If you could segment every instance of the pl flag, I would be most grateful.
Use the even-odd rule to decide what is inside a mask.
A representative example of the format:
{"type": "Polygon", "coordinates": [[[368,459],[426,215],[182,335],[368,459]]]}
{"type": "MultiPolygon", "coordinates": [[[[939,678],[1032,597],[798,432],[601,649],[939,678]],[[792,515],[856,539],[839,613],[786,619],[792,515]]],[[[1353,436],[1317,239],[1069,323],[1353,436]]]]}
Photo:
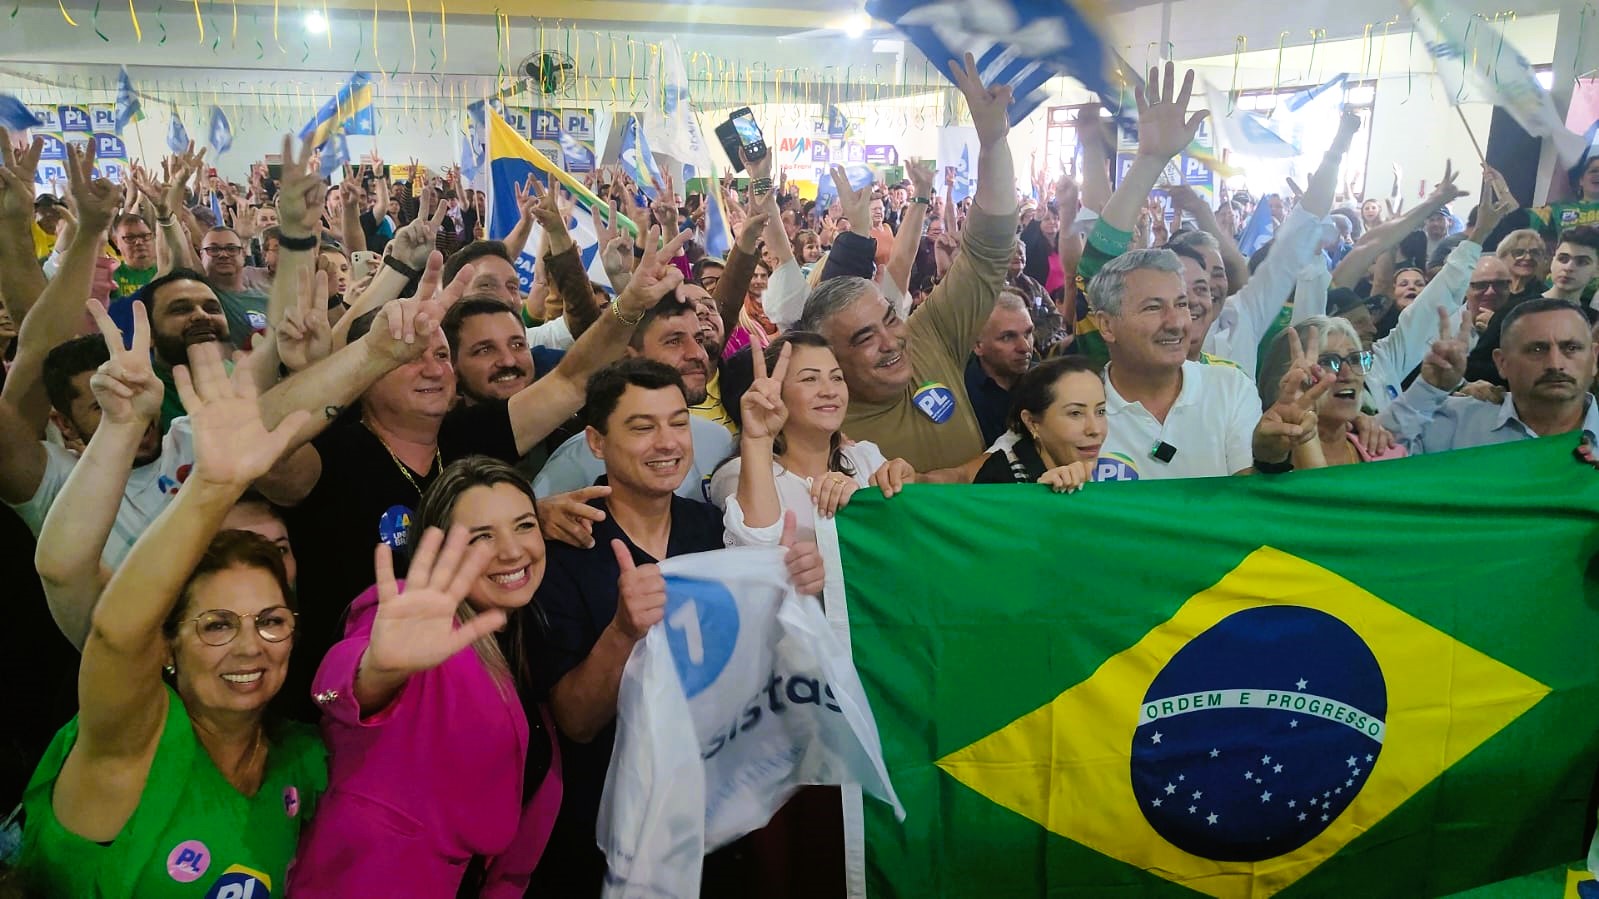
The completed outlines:
{"type": "Polygon", "coordinates": [[[169,149],[174,153],[185,153],[189,148],[190,138],[175,106],[171,108],[166,142],[169,149]]]}
{"type": "Polygon", "coordinates": [[[627,124],[624,128],[619,155],[620,161],[628,176],[635,181],[646,198],[652,202],[660,195],[656,185],[665,183],[639,121],[639,116],[630,116],[627,124]]]}
{"type": "Polygon", "coordinates": [[[783,550],[777,547],[745,547],[667,559],[659,568],[665,579],[665,620],[635,645],[624,669],[617,700],[617,737],[604,788],[596,835],[608,858],[605,897],[689,897],[699,895],[702,856],[763,825],[801,785],[858,784],[901,818],[904,814],[884,769],[877,729],[849,654],[813,597],[796,596],[782,565],[783,550]]]}
{"type": "Polygon", "coordinates": [[[115,103],[115,119],[116,131],[119,135],[129,123],[144,119],[141,102],[131,83],[130,76],[124,66],[119,73],[118,86],[115,103]]]}
{"type": "Polygon", "coordinates": [[[1020,122],[1048,97],[1042,86],[1052,77],[1069,76],[1110,103],[1122,93],[1115,80],[1119,60],[1107,40],[1104,19],[1086,0],[869,0],[865,9],[873,17],[893,24],[949,79],[948,62],[969,51],[975,57],[983,84],[992,87],[1000,83],[1011,85],[1015,98],[1008,117],[1012,126],[1020,122]]]}
{"type": "Polygon", "coordinates": [[[854,659],[876,715],[889,773],[908,814],[903,824],[868,805],[865,830],[871,896],[1274,896],[1442,896],[1581,859],[1599,740],[1590,722],[1599,686],[1599,583],[1589,565],[1599,543],[1599,475],[1574,459],[1575,435],[1271,478],[1096,483],[1070,498],[1035,486],[912,487],[890,501],[863,490],[837,519],[854,659]],[[1203,542],[1173,509],[1204,509],[1208,526],[1203,542]],[[1459,555],[1489,532],[1492,552],[1459,555]],[[1060,553],[1068,544],[1077,563],[1063,579],[1060,553]],[[1023,535],[1007,524],[1039,521],[1023,535]]]}
{"type": "Polygon", "coordinates": [[[210,111],[209,144],[218,156],[227,152],[233,144],[233,136],[230,123],[222,109],[217,106],[213,106],[210,111]]]}
{"type": "MultiPolygon", "coordinates": [[[[709,152],[692,106],[688,82],[680,50],[674,37],[662,40],[660,79],[647,81],[642,126],[648,147],[683,164],[708,169],[710,161],[709,152]]],[[[651,172],[659,177],[650,160],[651,172]]]]}
{"type": "Polygon", "coordinates": [[[1566,128],[1548,92],[1539,84],[1530,62],[1497,30],[1444,0],[1404,0],[1418,35],[1423,40],[1452,103],[1489,102],[1504,109],[1529,135],[1552,140],[1560,159],[1568,165],[1574,164],[1587,147],[1582,138],[1566,128]]]}
{"type": "Polygon", "coordinates": [[[20,132],[27,129],[43,127],[44,122],[23,103],[12,95],[6,94],[0,94],[0,125],[14,132],[20,132]]]}
{"type": "Polygon", "coordinates": [[[359,135],[375,135],[375,126],[373,106],[375,95],[369,73],[359,72],[352,75],[303,127],[298,135],[301,140],[310,140],[313,148],[320,147],[336,133],[359,135]]]}

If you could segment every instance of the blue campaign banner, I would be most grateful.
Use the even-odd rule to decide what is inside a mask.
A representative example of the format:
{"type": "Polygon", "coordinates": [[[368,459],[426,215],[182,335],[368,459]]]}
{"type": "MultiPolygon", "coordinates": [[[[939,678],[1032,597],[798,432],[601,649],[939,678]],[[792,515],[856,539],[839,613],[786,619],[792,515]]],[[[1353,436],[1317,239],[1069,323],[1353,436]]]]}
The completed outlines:
{"type": "Polygon", "coordinates": [[[53,161],[66,160],[66,145],[59,134],[43,133],[36,133],[36,136],[44,139],[40,157],[41,161],[53,161]]]}
{"type": "Polygon", "coordinates": [[[93,135],[97,160],[125,160],[129,157],[126,144],[120,137],[113,133],[98,132],[93,135]]]}
{"type": "Polygon", "coordinates": [[[529,124],[527,135],[533,140],[557,141],[562,129],[562,116],[559,111],[539,109],[532,109],[530,113],[529,124]]]}
{"type": "Polygon", "coordinates": [[[92,129],[92,122],[90,113],[87,107],[63,104],[58,107],[60,126],[63,133],[89,133],[92,129]]]}
{"type": "Polygon", "coordinates": [[[61,132],[61,119],[58,107],[51,105],[31,105],[27,108],[44,123],[39,127],[41,131],[61,132]]]}
{"type": "Polygon", "coordinates": [[[592,114],[585,110],[572,110],[568,109],[561,112],[564,121],[562,127],[569,135],[580,141],[593,141],[595,137],[594,132],[594,119],[592,114]]]}
{"type": "Polygon", "coordinates": [[[528,137],[532,110],[526,107],[515,107],[505,106],[500,109],[502,118],[509,124],[516,133],[524,137],[528,137]]]}
{"type": "Polygon", "coordinates": [[[91,104],[88,108],[91,121],[91,130],[96,133],[109,132],[114,132],[118,130],[115,108],[114,104],[91,104]]]}

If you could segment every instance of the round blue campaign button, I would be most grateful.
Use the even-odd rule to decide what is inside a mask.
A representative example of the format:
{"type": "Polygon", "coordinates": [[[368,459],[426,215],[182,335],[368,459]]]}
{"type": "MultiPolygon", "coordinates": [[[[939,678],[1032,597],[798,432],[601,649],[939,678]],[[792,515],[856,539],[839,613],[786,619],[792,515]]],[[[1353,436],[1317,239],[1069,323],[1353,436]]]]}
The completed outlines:
{"type": "Polygon", "coordinates": [[[379,539],[395,551],[404,550],[408,544],[408,534],[413,513],[411,509],[403,505],[395,505],[386,510],[380,518],[378,525],[379,539]]]}
{"type": "Polygon", "coordinates": [[[947,386],[937,382],[929,382],[921,387],[915,394],[913,398],[915,406],[935,423],[942,424],[949,420],[953,415],[956,405],[954,394],[947,386]]]}

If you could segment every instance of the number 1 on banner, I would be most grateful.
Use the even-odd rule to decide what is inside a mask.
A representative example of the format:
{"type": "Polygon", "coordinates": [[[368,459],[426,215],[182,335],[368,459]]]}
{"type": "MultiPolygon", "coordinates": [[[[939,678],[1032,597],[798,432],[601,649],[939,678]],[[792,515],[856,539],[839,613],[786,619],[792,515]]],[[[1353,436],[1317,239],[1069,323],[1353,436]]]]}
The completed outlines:
{"type": "Polygon", "coordinates": [[[668,619],[668,623],[672,628],[683,632],[690,661],[695,666],[703,664],[705,653],[697,607],[692,599],[683,603],[668,619]]]}

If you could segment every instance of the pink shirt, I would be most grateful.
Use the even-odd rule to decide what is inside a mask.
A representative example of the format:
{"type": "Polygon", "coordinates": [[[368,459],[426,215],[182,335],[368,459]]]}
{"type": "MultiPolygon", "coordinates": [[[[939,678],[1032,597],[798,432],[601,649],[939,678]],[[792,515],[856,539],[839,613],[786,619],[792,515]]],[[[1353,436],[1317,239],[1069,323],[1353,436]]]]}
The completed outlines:
{"type": "Polygon", "coordinates": [[[369,639],[377,604],[375,586],[360,594],[348,612],[345,638],[324,657],[313,684],[313,696],[324,712],[322,731],[329,750],[329,789],[301,840],[299,855],[289,870],[287,894],[297,896],[454,896],[473,856],[487,857],[484,897],[521,897],[547,841],[561,801],[560,754],[553,744],[554,724],[542,708],[546,730],[552,740],[552,765],[544,782],[525,805],[522,801],[528,722],[512,683],[498,682],[469,646],[432,670],[413,674],[386,708],[363,720],[353,691],[355,674],[369,639]]]}

